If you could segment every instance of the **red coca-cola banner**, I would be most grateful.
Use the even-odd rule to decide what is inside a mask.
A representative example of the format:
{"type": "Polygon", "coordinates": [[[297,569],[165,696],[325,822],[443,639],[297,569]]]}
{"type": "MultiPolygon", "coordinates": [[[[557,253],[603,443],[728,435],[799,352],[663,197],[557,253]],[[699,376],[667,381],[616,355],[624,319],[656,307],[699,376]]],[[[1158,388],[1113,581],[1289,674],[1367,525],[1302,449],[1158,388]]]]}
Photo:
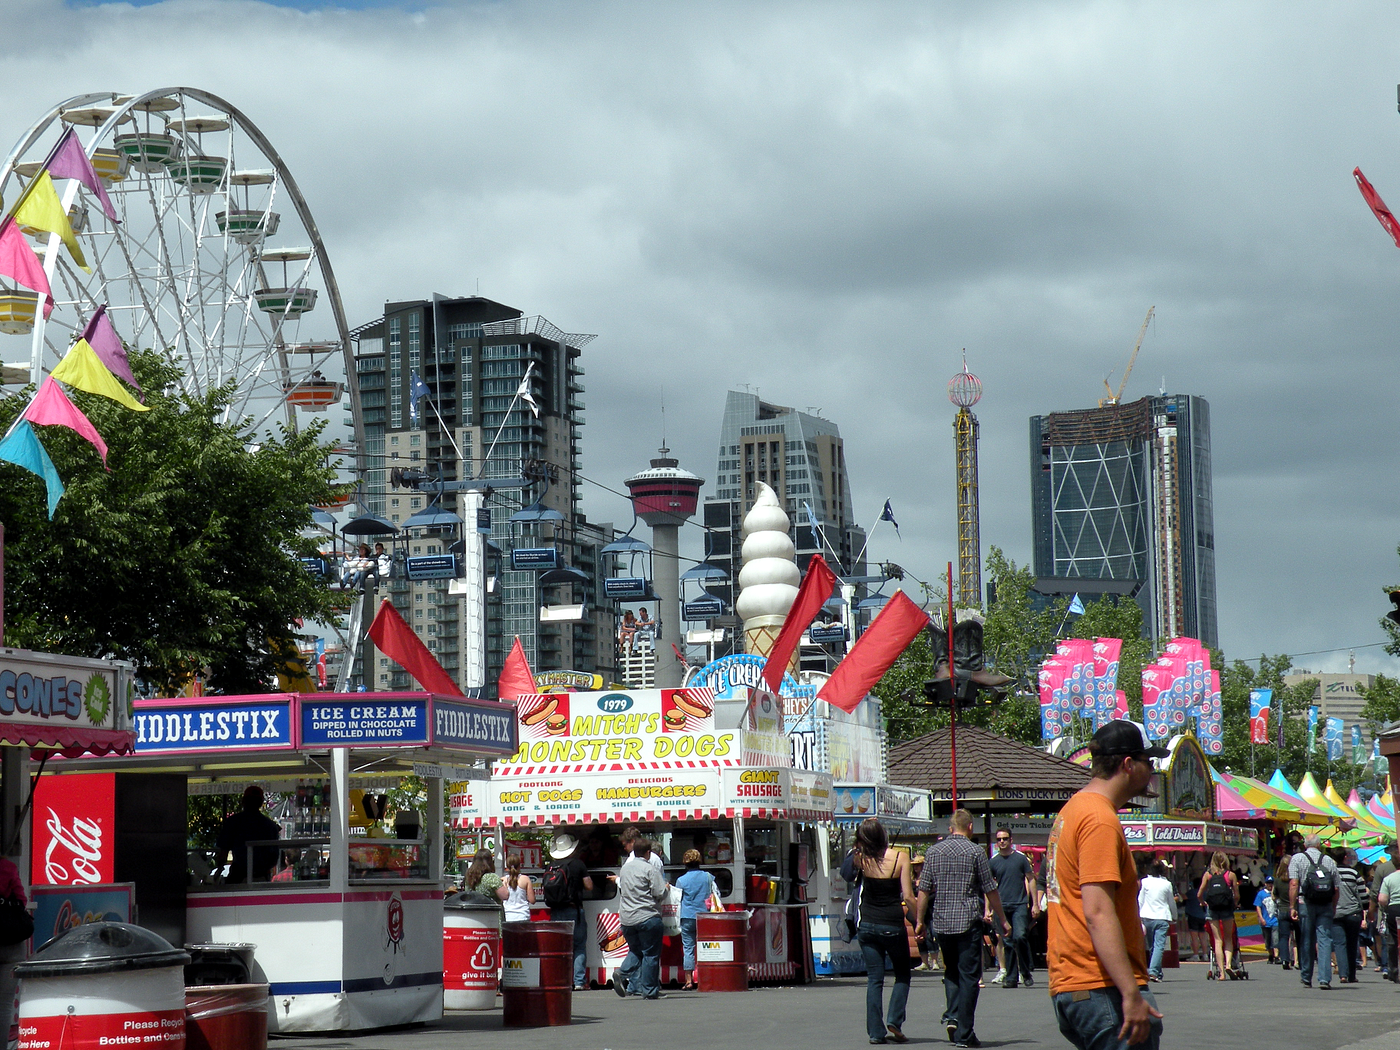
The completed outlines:
{"type": "Polygon", "coordinates": [[[72,886],[114,882],[114,845],[115,773],[93,773],[56,776],[41,776],[35,791],[32,820],[31,885],[72,886]]]}

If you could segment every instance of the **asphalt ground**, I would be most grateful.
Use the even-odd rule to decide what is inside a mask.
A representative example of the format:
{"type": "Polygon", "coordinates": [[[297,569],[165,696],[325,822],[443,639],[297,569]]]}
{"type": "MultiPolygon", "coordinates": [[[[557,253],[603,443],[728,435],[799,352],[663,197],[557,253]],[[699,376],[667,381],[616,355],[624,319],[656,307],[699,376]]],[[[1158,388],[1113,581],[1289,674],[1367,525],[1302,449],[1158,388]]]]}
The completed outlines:
{"type": "MultiPolygon", "coordinates": [[[[703,994],[669,989],[665,1000],[619,999],[609,988],[574,994],[572,1026],[504,1030],[500,1011],[450,1013],[435,1025],[350,1034],[274,1037],[272,1050],[464,1050],[574,1050],[693,1050],[708,1046],[740,1046],[754,1050],[791,1050],[868,1045],[864,1027],[865,978],[820,978],[815,985],[755,988],[746,993],[703,994]]],[[[1163,1046],[1239,1050],[1400,1050],[1400,987],[1369,971],[1354,985],[1333,984],[1330,991],[1302,989],[1297,973],[1259,961],[1248,963],[1249,981],[1207,981],[1205,964],[1186,962],[1152,987],[1164,1016],[1163,1046]]],[[[1068,1049],[1057,1027],[1040,970],[1035,988],[1004,989],[988,981],[978,1004],[976,1031],[985,1047],[1068,1049]]],[[[940,973],[914,972],[905,1031],[911,1046],[949,1044],[939,1020],[944,1000],[940,973]]]]}

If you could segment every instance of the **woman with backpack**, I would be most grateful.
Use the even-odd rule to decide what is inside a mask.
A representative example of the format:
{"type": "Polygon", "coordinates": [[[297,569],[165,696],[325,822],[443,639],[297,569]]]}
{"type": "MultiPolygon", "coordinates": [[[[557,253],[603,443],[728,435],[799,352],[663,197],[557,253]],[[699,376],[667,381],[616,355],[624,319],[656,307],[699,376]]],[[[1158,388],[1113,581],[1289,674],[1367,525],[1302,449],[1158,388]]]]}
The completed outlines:
{"type": "Polygon", "coordinates": [[[1208,927],[1213,941],[1218,978],[1223,979],[1233,971],[1229,965],[1235,930],[1234,916],[1239,904],[1239,889],[1234,874],[1229,869],[1229,859],[1225,853],[1217,851],[1213,854],[1210,866],[1203,874],[1198,891],[1199,898],[1208,911],[1208,927]]]}

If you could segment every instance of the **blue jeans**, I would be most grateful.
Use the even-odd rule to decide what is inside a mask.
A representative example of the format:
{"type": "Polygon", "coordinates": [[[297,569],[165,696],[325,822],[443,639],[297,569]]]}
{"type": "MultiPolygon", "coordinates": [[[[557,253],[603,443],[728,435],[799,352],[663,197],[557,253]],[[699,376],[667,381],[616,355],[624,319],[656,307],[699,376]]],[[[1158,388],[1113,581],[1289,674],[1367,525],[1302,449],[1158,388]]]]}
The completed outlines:
{"type": "Polygon", "coordinates": [[[587,988],[588,980],[586,959],[587,925],[582,909],[571,905],[550,908],[550,921],[567,922],[574,922],[573,945],[573,983],[575,988],[587,988]]]}
{"type": "Polygon", "coordinates": [[[1300,899],[1298,903],[1298,945],[1300,976],[1303,984],[1310,984],[1313,978],[1314,962],[1317,964],[1319,984],[1330,984],[1332,975],[1331,960],[1333,949],[1333,904],[1319,905],[1300,899]]]}
{"type": "MultiPolygon", "coordinates": [[[[1130,1044],[1120,1040],[1118,1034],[1123,1022],[1122,997],[1116,986],[1081,992],[1062,992],[1051,998],[1061,1034],[1079,1050],[1125,1050],[1128,1045],[1158,1050],[1163,1029],[1161,1018],[1151,1018],[1149,1035],[1142,1043],[1130,1044]]],[[[1158,1006],[1150,990],[1143,988],[1139,991],[1147,1004],[1154,1009],[1158,1006]]]]}
{"type": "Polygon", "coordinates": [[[1162,975],[1162,958],[1168,943],[1169,920],[1145,919],[1142,922],[1144,929],[1146,943],[1150,956],[1148,968],[1149,975],[1160,979],[1162,975]]]}
{"type": "Polygon", "coordinates": [[[691,982],[696,966],[697,917],[686,918],[682,917],[679,921],[681,930],[683,953],[683,968],[685,972],[685,982],[691,982]]]}
{"type": "Polygon", "coordinates": [[[628,954],[622,965],[615,971],[614,980],[621,979],[627,983],[627,993],[653,999],[660,995],[660,957],[663,935],[663,923],[658,914],[635,925],[623,924],[621,928],[628,945],[628,954]]]}
{"type": "Polygon", "coordinates": [[[887,1025],[902,1029],[906,1015],[906,1007],[910,986],[911,959],[906,931],[902,924],[898,927],[881,924],[861,922],[857,936],[867,970],[866,1022],[868,1036],[872,1039],[885,1038],[887,1025]],[[882,1020],[882,1005],[885,970],[885,958],[888,953],[894,973],[894,985],[891,992],[886,1020],[882,1020]]]}
{"type": "Polygon", "coordinates": [[[956,934],[936,934],[944,966],[945,1008],[943,1024],[956,1024],[953,1042],[968,1042],[975,1034],[975,1013],[979,995],[979,985],[982,975],[982,935],[979,927],[956,934]]]}
{"type": "Polygon", "coordinates": [[[1028,984],[1032,982],[1032,953],[1029,939],[1030,913],[1029,903],[1012,904],[1008,905],[1003,902],[1004,911],[1012,931],[1004,940],[1004,954],[1006,974],[1003,987],[1016,988],[1022,979],[1028,984]]]}

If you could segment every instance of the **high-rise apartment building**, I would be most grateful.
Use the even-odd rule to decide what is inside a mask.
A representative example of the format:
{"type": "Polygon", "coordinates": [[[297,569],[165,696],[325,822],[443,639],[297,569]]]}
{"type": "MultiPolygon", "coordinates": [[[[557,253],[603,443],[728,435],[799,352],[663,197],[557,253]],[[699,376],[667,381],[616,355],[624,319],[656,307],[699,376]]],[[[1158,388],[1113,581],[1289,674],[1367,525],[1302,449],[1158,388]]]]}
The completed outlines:
{"type": "Polygon", "coordinates": [[[774,491],[790,518],[799,567],[804,570],[812,555],[820,552],[839,576],[864,575],[865,533],[855,521],[843,446],[838,426],[814,414],[765,402],[752,392],[728,391],[721,429],[714,494],[704,499],[703,522],[707,530],[708,560],[726,571],[726,578],[706,581],[708,592],[724,601],[727,615],[713,623],[732,627],[729,644],[738,652],[743,632],[732,613],[741,568],[742,521],[757,496],[757,482],[766,482],[774,491]],[[820,525],[827,544],[810,523],[807,507],[820,525]]]}
{"type": "MultiPolygon", "coordinates": [[[[432,493],[392,487],[388,474],[393,467],[420,469],[445,480],[532,477],[525,490],[501,487],[486,500],[491,522],[486,573],[493,578],[486,607],[486,683],[494,683],[517,634],[534,670],[572,669],[612,675],[615,661],[612,606],[602,600],[602,579],[607,571],[600,549],[612,540],[612,527],[588,522],[580,509],[579,456],[583,420],[581,349],[595,337],[565,333],[544,319],[481,297],[434,298],[385,304],[384,316],[354,331],[369,468],[366,485],[369,509],[405,529],[398,546],[409,556],[448,553],[455,537],[451,529],[431,525],[408,527],[410,517],[430,504],[432,493]],[[511,569],[511,550],[556,548],[561,571],[549,573],[511,569]],[[542,619],[542,608],[582,604],[582,619],[542,619]],[[416,374],[428,388],[415,413],[410,383],[416,374]],[[538,412],[518,393],[523,383],[538,412]]],[[[459,678],[466,658],[466,603],[459,584],[446,578],[413,581],[396,571],[388,586],[393,602],[452,676],[459,678]]],[[[399,688],[409,684],[404,672],[380,656],[376,689],[399,688]]],[[[441,506],[460,514],[457,497],[448,494],[441,506]]]]}
{"type": "Polygon", "coordinates": [[[1218,645],[1209,406],[1202,397],[1164,394],[1124,404],[1031,417],[1030,424],[1033,561],[1037,590],[1069,594],[1080,580],[1128,581],[1128,592],[1144,610],[1144,632],[1154,637],[1193,636],[1209,647],[1218,645]]]}

